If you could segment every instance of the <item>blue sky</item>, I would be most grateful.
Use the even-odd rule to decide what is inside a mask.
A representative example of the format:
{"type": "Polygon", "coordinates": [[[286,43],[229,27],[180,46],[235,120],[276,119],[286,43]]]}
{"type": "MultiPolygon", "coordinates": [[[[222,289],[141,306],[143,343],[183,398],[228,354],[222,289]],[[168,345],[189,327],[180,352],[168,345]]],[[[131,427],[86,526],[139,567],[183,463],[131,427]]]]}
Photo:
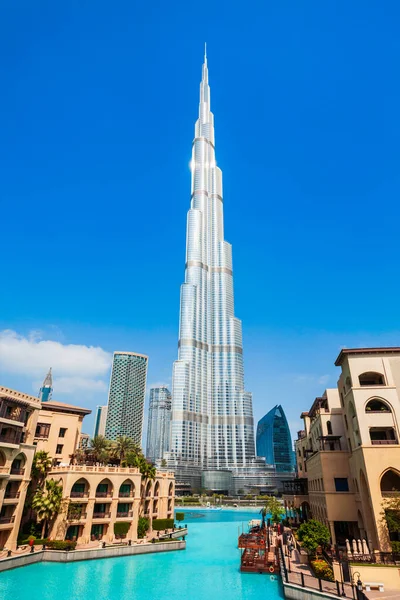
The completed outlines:
{"type": "MultiPolygon", "coordinates": [[[[0,301],[0,370],[2,384],[33,393],[51,364],[56,378],[54,398],[91,407],[106,401],[111,351],[133,350],[150,356],[148,383],[170,383],[172,362],[177,356],[179,288],[184,276],[186,214],[190,201],[190,153],[197,108],[204,40],[208,49],[212,109],[215,114],[217,160],[224,173],[225,237],[233,246],[237,316],[243,320],[246,388],[253,392],[256,420],[277,403],[283,403],[293,432],[300,427],[299,414],[327,387],[334,386],[339,374],[333,363],[342,346],[399,345],[399,231],[400,159],[399,6],[397,2],[206,2],[199,3],[167,2],[27,2],[7,0],[0,7],[0,76],[2,81],[0,163],[2,290],[0,301]]],[[[93,418],[88,418],[85,429],[92,432],[93,418]]]]}

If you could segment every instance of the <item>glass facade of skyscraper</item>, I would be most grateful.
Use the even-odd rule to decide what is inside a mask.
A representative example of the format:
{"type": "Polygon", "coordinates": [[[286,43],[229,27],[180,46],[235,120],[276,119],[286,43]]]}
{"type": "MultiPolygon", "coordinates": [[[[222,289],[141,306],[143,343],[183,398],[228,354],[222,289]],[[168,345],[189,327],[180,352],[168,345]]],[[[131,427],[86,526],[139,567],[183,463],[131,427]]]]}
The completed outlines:
{"type": "Polygon", "coordinates": [[[148,425],[146,451],[146,457],[153,462],[161,461],[165,453],[169,451],[170,426],[171,418],[171,393],[166,387],[150,388],[150,396],[148,425]]]}
{"type": "Polygon", "coordinates": [[[115,352],[113,358],[113,364],[110,384],[105,434],[106,439],[114,440],[119,436],[127,436],[131,438],[139,445],[141,444],[144,412],[148,357],[143,355],[130,352],[115,352]]]}
{"type": "Polygon", "coordinates": [[[294,465],[292,443],[290,432],[285,414],[281,405],[276,405],[258,422],[256,439],[257,455],[261,457],[265,457],[268,464],[274,465],[277,473],[287,473],[294,472],[294,465]]]}
{"type": "Polygon", "coordinates": [[[191,164],[192,180],[190,209],[188,213],[185,281],[181,288],[180,321],[178,358],[173,367],[172,411],[170,465],[178,473],[184,469],[235,469],[247,465],[255,455],[252,406],[252,397],[244,388],[242,333],[241,321],[235,317],[231,245],[224,238],[222,172],[216,164],[213,114],[210,110],[210,94],[207,61],[205,56],[200,87],[199,116],[195,126],[191,164]]]}

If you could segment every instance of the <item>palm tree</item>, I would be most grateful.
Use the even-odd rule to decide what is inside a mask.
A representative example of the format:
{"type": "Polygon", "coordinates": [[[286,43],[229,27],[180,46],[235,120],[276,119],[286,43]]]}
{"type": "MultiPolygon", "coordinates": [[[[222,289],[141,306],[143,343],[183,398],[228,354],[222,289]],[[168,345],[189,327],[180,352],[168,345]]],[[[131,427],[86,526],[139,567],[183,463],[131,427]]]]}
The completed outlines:
{"type": "Polygon", "coordinates": [[[32,467],[32,477],[36,482],[38,487],[42,487],[44,481],[52,466],[52,460],[50,457],[48,452],[44,451],[37,451],[34,456],[32,467]]]}
{"type": "Polygon", "coordinates": [[[132,439],[127,436],[118,436],[115,443],[113,446],[113,455],[120,460],[121,463],[125,462],[126,457],[128,453],[134,453],[138,454],[141,451],[137,444],[132,439]]]}
{"type": "Polygon", "coordinates": [[[156,469],[152,463],[147,462],[143,455],[141,456],[138,466],[141,474],[142,483],[141,488],[141,498],[140,509],[143,510],[145,505],[146,490],[148,482],[154,480],[156,476],[156,469]]]}
{"type": "Polygon", "coordinates": [[[93,456],[96,462],[107,463],[109,458],[110,443],[104,436],[100,435],[94,437],[94,438],[90,440],[90,452],[93,456]]]}
{"type": "Polygon", "coordinates": [[[42,539],[44,539],[48,525],[52,522],[59,512],[62,504],[62,484],[51,479],[45,481],[44,488],[38,488],[32,502],[32,507],[36,513],[39,521],[43,521],[42,528],[42,539]]]}

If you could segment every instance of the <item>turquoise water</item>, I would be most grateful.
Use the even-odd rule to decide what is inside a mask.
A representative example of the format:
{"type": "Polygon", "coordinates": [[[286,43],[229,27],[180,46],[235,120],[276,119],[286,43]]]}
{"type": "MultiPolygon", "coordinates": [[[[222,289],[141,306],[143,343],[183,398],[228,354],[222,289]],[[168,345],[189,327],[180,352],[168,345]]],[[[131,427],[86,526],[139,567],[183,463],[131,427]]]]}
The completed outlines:
{"type": "Polygon", "coordinates": [[[200,511],[185,510],[185,522],[189,527],[186,550],[157,554],[86,561],[68,564],[41,563],[0,573],[0,598],[10,600],[26,600],[31,598],[43,600],[220,600],[274,600],[283,597],[277,577],[264,574],[240,574],[239,569],[240,555],[237,546],[238,529],[250,519],[256,517],[255,513],[227,510],[200,513],[205,517],[196,518],[200,511]]]}

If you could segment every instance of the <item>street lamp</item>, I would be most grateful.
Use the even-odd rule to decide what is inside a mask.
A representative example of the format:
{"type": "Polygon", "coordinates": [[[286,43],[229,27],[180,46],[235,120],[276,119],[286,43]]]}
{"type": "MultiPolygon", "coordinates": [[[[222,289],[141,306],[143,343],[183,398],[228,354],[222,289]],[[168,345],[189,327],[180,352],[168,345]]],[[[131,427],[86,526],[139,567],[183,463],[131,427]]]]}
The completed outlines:
{"type": "Polygon", "coordinates": [[[353,581],[353,585],[356,577],[357,577],[357,579],[356,586],[358,591],[362,592],[363,588],[363,586],[362,582],[360,578],[360,572],[357,572],[357,571],[353,573],[352,577],[353,581]]]}

